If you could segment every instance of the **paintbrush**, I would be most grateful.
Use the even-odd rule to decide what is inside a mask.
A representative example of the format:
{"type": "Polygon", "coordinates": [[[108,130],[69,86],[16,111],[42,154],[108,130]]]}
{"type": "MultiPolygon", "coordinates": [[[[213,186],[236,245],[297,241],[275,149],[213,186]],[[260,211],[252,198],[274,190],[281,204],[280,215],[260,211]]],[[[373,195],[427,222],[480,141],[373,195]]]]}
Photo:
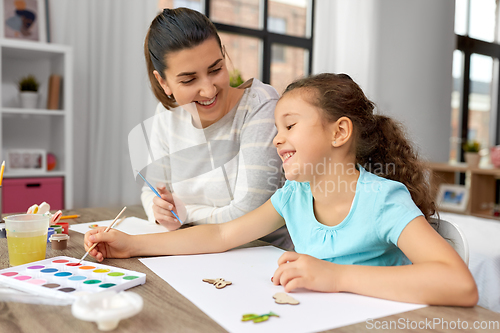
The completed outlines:
{"type": "Polygon", "coordinates": [[[115,228],[128,217],[126,216],[122,216],[124,217],[120,217],[122,218],[116,222],[114,226],[115,228]]]}
{"type": "MultiPolygon", "coordinates": [[[[110,228],[114,227],[113,226],[116,222],[120,216],[126,209],[128,207],[124,207],[120,212],[115,218],[111,224],[106,228],[104,232],[108,232],[110,228]]],[[[85,258],[94,247],[97,246],[98,242],[97,242],[93,244],[86,253],[80,260],[78,263],[79,265],[85,258]]]]}
{"type": "MultiPolygon", "coordinates": [[[[158,197],[161,198],[161,196],[158,192],[146,179],[137,169],[136,171],[145,182],[158,197]]],[[[178,221],[182,224],[183,224],[181,220],[176,213],[172,210],[169,211],[178,219],[178,221]]]]}

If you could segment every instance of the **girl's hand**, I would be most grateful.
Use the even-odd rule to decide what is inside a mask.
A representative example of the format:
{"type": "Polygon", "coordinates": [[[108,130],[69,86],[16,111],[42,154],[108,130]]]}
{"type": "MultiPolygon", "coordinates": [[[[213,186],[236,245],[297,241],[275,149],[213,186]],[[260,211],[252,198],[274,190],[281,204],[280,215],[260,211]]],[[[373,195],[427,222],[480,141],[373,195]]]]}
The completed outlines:
{"type": "Polygon", "coordinates": [[[89,254],[100,262],[105,258],[127,258],[131,257],[133,248],[133,241],[132,236],[115,229],[111,229],[105,233],[105,226],[100,228],[92,229],[85,234],[84,243],[85,251],[92,247],[94,243],[98,242],[98,245],[91,250],[89,254]]]}
{"type": "Polygon", "coordinates": [[[278,260],[279,267],[274,274],[272,280],[275,285],[281,285],[285,287],[285,291],[288,292],[298,288],[304,288],[315,291],[326,292],[338,292],[337,283],[339,273],[339,265],[315,258],[311,256],[303,254],[299,254],[294,252],[285,252],[278,260]]]}
{"type": "Polygon", "coordinates": [[[155,196],[153,199],[153,211],[156,222],[166,227],[170,232],[177,229],[182,225],[172,213],[171,210],[173,210],[181,219],[185,218],[186,214],[180,214],[178,209],[176,203],[184,208],[184,206],[180,203],[178,199],[175,201],[173,195],[164,187],[158,187],[157,189],[162,198],[155,196]],[[184,217],[180,216],[184,215],[184,217]]]}

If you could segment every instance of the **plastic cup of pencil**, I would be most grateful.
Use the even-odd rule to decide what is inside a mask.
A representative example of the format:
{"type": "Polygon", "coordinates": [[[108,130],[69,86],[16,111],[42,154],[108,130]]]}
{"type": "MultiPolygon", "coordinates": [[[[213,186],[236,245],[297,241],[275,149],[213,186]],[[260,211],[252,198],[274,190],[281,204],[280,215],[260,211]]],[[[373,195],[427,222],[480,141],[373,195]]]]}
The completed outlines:
{"type": "Polygon", "coordinates": [[[10,265],[15,266],[45,259],[47,242],[47,235],[49,224],[49,217],[39,214],[19,214],[5,217],[8,248],[10,265]]]}

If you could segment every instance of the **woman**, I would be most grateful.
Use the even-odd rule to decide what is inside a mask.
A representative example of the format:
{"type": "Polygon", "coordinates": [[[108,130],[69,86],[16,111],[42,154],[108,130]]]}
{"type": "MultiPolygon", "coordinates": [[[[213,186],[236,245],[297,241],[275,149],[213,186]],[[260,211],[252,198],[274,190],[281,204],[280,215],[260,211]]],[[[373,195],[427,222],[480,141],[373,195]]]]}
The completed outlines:
{"type": "MultiPolygon", "coordinates": [[[[184,8],[166,9],[153,20],[145,40],[145,54],[149,78],[155,95],[159,101],[152,129],[150,143],[154,158],[148,167],[148,178],[153,179],[162,198],[157,197],[148,187],[144,187],[141,199],[150,220],[163,225],[169,230],[178,229],[182,224],[170,211],[176,211],[183,223],[203,224],[227,222],[245,214],[264,203],[279,188],[281,181],[281,161],[271,143],[276,133],[274,123],[274,109],[279,96],[274,88],[253,78],[237,88],[230,87],[225,52],[215,27],[209,19],[199,12],[184,8]]],[[[282,229],[265,239],[288,249],[293,246],[286,230],[282,229]]]]}

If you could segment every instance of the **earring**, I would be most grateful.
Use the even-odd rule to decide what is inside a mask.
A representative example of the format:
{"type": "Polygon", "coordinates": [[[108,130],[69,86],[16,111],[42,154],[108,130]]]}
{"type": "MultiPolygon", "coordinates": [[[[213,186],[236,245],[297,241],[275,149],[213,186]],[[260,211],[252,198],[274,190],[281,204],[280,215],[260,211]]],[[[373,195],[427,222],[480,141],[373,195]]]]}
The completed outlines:
{"type": "Polygon", "coordinates": [[[336,145],[336,141],[334,141],[333,144],[336,145]]]}

